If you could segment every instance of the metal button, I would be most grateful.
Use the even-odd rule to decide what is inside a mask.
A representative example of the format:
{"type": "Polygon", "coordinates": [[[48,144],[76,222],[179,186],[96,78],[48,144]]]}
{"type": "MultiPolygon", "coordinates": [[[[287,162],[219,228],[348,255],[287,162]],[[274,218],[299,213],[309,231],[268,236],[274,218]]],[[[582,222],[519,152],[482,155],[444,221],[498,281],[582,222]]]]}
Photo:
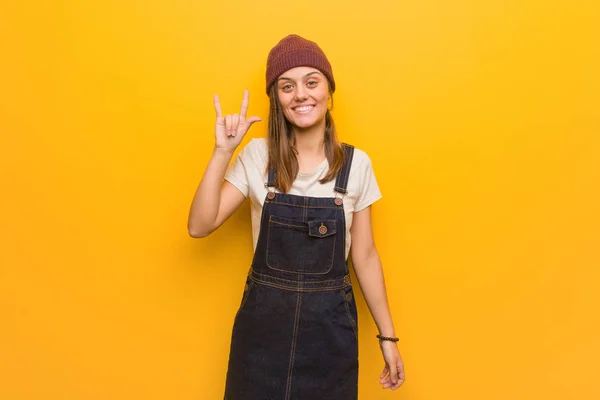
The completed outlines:
{"type": "Polygon", "coordinates": [[[347,285],[351,284],[350,283],[350,278],[347,274],[344,278],[344,283],[347,285]]]}
{"type": "Polygon", "coordinates": [[[335,204],[339,206],[343,204],[343,202],[342,198],[338,197],[336,197],[334,201],[335,204]]]}
{"type": "Polygon", "coordinates": [[[346,294],[346,298],[348,302],[349,301],[352,299],[352,292],[351,294],[350,292],[346,294]]]}
{"type": "Polygon", "coordinates": [[[267,195],[267,197],[269,200],[273,200],[275,198],[275,194],[276,193],[272,192],[269,191],[267,195]]]}
{"type": "Polygon", "coordinates": [[[328,229],[327,228],[322,222],[321,225],[319,228],[319,233],[323,235],[327,233],[328,229]]]}

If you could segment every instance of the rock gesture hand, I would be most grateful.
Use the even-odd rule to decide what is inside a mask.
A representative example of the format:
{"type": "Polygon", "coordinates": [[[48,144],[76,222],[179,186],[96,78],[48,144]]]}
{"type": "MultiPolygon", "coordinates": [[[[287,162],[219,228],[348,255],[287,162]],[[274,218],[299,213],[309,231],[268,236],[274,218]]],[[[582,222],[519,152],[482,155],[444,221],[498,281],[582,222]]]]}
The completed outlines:
{"type": "Polygon", "coordinates": [[[233,152],[241,142],[246,133],[252,124],[261,120],[261,117],[254,116],[246,119],[249,95],[247,90],[245,90],[239,114],[227,115],[223,117],[218,96],[214,94],[214,102],[216,114],[216,121],[215,132],[216,148],[222,150],[233,152]]]}

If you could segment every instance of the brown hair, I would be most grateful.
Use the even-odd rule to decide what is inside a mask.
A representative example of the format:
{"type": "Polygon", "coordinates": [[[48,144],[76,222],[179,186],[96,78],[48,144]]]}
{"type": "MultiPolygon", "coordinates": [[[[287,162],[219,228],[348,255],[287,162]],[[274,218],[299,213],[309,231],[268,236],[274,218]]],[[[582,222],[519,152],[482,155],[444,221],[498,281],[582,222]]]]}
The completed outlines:
{"type": "MultiPolygon", "coordinates": [[[[276,171],[275,185],[282,193],[286,193],[291,187],[299,171],[299,167],[296,155],[298,151],[294,148],[295,138],[290,123],[286,118],[282,109],[277,92],[277,85],[272,85],[269,90],[270,108],[268,126],[268,150],[269,160],[266,168],[274,167],[276,171]]],[[[338,142],[334,122],[329,110],[325,114],[325,133],[324,137],[325,153],[330,167],[327,173],[319,182],[323,184],[334,179],[342,168],[345,157],[345,152],[340,142],[338,142]]]]}

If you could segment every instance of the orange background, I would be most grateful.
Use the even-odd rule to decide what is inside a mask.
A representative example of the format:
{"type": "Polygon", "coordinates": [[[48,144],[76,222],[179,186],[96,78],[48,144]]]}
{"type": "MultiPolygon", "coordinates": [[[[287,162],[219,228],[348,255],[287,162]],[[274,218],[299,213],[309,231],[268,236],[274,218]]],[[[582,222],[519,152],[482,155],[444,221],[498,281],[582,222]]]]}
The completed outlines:
{"type": "MultiPolygon", "coordinates": [[[[597,361],[600,357],[600,209],[600,84],[599,7],[595,1],[341,1],[306,3],[274,1],[101,1],[12,2],[0,6],[0,207],[2,250],[0,254],[0,399],[39,399],[222,399],[231,329],[252,255],[249,207],[247,203],[219,230],[206,239],[190,239],[186,229],[188,208],[214,145],[212,93],[219,93],[225,113],[237,112],[244,89],[250,89],[250,114],[267,117],[268,105],[263,86],[268,49],[290,32],[318,41],[332,62],[337,85],[334,114],[341,138],[370,154],[384,198],[373,206],[375,239],[384,265],[390,301],[408,379],[398,392],[382,391],[377,382],[382,366],[374,324],[362,298],[358,298],[360,327],[360,399],[369,400],[398,398],[415,400],[600,399],[597,361]]],[[[266,122],[255,124],[245,141],[265,135],[266,122]]]]}

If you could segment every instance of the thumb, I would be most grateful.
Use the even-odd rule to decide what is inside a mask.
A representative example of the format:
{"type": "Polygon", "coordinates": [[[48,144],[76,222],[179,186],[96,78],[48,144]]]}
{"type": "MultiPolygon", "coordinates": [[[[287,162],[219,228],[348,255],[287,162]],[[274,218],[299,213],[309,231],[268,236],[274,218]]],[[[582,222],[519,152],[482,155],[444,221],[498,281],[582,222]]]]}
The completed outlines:
{"type": "Polygon", "coordinates": [[[252,116],[254,117],[247,118],[246,121],[248,125],[249,128],[253,123],[258,122],[263,120],[261,118],[257,116],[252,116]]]}

